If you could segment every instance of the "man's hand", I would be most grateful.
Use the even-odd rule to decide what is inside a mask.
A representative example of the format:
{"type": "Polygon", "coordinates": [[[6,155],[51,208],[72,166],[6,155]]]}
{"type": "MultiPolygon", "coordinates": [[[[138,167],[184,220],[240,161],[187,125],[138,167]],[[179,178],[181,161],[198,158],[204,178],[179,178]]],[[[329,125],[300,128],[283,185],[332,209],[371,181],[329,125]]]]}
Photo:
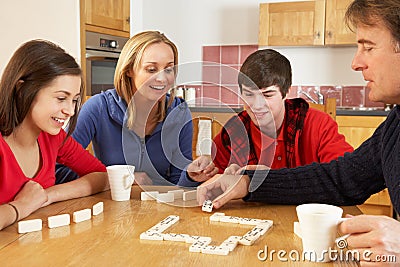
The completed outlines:
{"type": "Polygon", "coordinates": [[[199,182],[203,182],[209,179],[218,173],[218,169],[214,164],[210,156],[200,156],[190,164],[189,165],[187,169],[187,172],[190,178],[195,181],[199,182]]]}
{"type": "Polygon", "coordinates": [[[386,216],[362,215],[357,216],[347,216],[352,218],[340,224],[340,231],[345,234],[351,234],[347,239],[348,245],[354,250],[358,251],[360,256],[360,266],[400,266],[400,222],[396,220],[386,216]],[[388,262],[389,256],[394,256],[397,262],[388,262]],[[363,257],[363,253],[369,250],[372,254],[367,253],[367,258],[363,257]],[[386,262],[383,261],[384,258],[386,262]]]}
{"type": "Polygon", "coordinates": [[[217,209],[221,207],[229,201],[233,199],[239,199],[244,197],[248,194],[248,190],[250,179],[247,175],[229,175],[224,174],[220,175],[217,175],[207,181],[201,185],[197,189],[197,198],[199,205],[202,205],[205,200],[213,200],[213,206],[217,209]]]}

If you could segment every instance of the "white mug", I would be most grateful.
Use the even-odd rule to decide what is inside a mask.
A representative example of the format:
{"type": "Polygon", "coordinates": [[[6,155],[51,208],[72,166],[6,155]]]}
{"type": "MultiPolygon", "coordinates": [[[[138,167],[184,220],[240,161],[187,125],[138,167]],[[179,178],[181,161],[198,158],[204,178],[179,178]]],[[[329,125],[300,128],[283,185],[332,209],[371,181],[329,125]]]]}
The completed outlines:
{"type": "Polygon", "coordinates": [[[316,262],[327,262],[331,260],[329,257],[329,251],[334,249],[337,230],[337,226],[347,218],[341,218],[343,213],[343,209],[339,207],[325,204],[303,204],[296,207],[297,214],[299,221],[297,230],[295,225],[295,232],[302,238],[303,254],[305,259],[316,262]]]}
{"type": "Polygon", "coordinates": [[[130,199],[131,187],[134,181],[134,174],[135,166],[129,165],[111,165],[106,167],[107,169],[108,176],[110,187],[112,200],[119,201],[125,201],[130,199]]]}

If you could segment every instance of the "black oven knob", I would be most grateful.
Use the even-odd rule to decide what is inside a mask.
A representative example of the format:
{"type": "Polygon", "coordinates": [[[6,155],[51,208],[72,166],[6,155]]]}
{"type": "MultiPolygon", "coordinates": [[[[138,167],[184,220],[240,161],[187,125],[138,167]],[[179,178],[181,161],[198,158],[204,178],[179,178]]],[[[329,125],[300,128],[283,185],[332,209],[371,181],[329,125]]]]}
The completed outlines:
{"type": "Polygon", "coordinates": [[[113,40],[110,40],[109,45],[110,48],[117,48],[118,44],[117,41],[113,40]]]}

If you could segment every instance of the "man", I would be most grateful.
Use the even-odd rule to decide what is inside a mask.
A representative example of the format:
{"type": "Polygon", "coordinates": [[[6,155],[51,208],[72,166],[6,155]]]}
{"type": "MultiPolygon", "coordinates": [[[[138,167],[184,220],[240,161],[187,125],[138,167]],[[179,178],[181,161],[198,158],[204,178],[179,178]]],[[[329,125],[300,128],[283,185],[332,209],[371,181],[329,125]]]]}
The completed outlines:
{"type": "MultiPolygon", "coordinates": [[[[224,193],[213,201],[214,207],[218,208],[231,199],[240,198],[250,201],[260,201],[269,203],[296,204],[311,202],[317,202],[341,205],[350,205],[361,204],[372,194],[378,192],[384,188],[388,188],[394,208],[400,213],[400,106],[396,106],[390,113],[386,121],[380,125],[373,135],[352,153],[347,153],[342,157],[335,161],[319,164],[315,163],[306,166],[290,169],[251,172],[238,178],[234,185],[230,179],[224,179],[224,176],[213,178],[202,185],[198,190],[198,199],[200,203],[205,197],[205,192],[211,192],[216,187],[223,189],[224,193]],[[249,193],[250,179],[265,178],[257,189],[249,193]]],[[[368,86],[371,90],[369,96],[370,100],[400,105],[400,0],[355,0],[349,7],[346,13],[346,23],[355,27],[357,35],[358,48],[351,67],[357,71],[361,71],[368,86]]],[[[387,263],[383,266],[398,266],[400,262],[400,222],[386,216],[376,216],[363,215],[353,217],[341,224],[340,231],[351,234],[347,241],[349,246],[361,252],[369,249],[376,256],[396,255],[396,263],[387,263]]],[[[379,262],[368,262],[361,257],[361,266],[377,266],[379,262]]],[[[378,259],[372,255],[370,259],[378,259]]]]}
{"type": "Polygon", "coordinates": [[[244,105],[244,110],[229,120],[219,134],[214,138],[213,155],[215,166],[219,168],[220,173],[235,174],[241,167],[252,168],[262,165],[277,169],[285,167],[291,168],[317,162],[328,162],[341,156],[346,152],[352,152],[353,148],[346,142],[344,136],[338,133],[338,124],[327,114],[309,107],[307,102],[301,98],[285,99],[291,85],[292,77],[291,65],[288,59],[273,49],[264,49],[252,53],[245,61],[241,67],[238,77],[238,82],[241,93],[241,98],[244,105]]]}

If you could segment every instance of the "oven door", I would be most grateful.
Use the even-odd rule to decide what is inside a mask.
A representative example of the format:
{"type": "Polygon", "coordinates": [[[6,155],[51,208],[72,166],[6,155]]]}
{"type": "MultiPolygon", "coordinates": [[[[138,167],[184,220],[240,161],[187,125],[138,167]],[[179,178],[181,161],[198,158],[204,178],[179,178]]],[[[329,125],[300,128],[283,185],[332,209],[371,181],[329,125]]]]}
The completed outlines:
{"type": "Polygon", "coordinates": [[[114,88],[114,75],[117,63],[120,53],[114,52],[91,50],[88,49],[86,52],[86,95],[91,96],[111,88],[114,88]]]}

